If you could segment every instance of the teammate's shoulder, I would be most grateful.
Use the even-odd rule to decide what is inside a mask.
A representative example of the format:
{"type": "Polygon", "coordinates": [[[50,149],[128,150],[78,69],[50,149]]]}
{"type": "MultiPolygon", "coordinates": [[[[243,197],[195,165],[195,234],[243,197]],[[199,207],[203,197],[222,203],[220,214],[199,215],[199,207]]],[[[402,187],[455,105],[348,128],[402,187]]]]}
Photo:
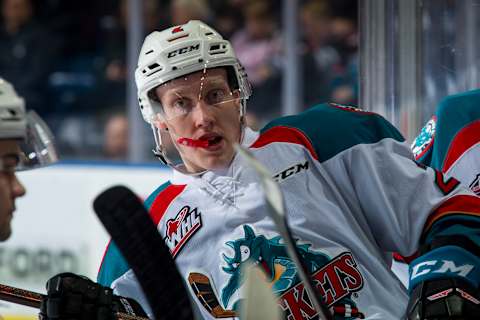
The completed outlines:
{"type": "Polygon", "coordinates": [[[386,138],[390,138],[400,141],[404,141],[403,137],[397,129],[385,119],[377,113],[365,111],[355,107],[329,103],[315,106],[297,115],[282,117],[272,121],[261,130],[261,136],[268,135],[274,131],[283,131],[295,130],[298,134],[302,134],[307,141],[312,145],[318,156],[318,161],[326,161],[340,152],[358,144],[375,143],[386,138]]]}
{"type": "Polygon", "coordinates": [[[440,102],[436,111],[437,121],[434,150],[432,156],[432,166],[445,172],[472,147],[479,143],[480,121],[480,89],[473,90],[452,95],[446,97],[440,102]]]}
{"type": "Polygon", "coordinates": [[[460,123],[465,124],[473,120],[476,120],[480,118],[480,89],[477,89],[447,96],[440,102],[436,111],[437,119],[438,117],[440,124],[444,119],[446,123],[451,123],[454,121],[460,123]]]}

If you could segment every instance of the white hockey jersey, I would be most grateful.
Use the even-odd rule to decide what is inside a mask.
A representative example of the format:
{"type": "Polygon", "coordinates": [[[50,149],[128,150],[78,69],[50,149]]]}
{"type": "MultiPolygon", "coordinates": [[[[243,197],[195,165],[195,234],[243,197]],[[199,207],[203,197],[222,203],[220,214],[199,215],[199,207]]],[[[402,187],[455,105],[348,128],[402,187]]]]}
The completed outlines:
{"type": "MultiPolygon", "coordinates": [[[[414,162],[412,153],[399,132],[379,115],[333,104],[322,104],[299,115],[276,119],[258,133],[246,129],[242,144],[250,149],[254,156],[268,167],[283,190],[288,220],[302,257],[306,261],[317,287],[336,319],[400,319],[404,314],[408,299],[406,290],[390,270],[392,251],[407,256],[413,254],[427,235],[431,237],[432,227],[437,221],[455,213],[455,208],[461,204],[462,212],[476,218],[480,213],[480,200],[455,180],[445,180],[441,174],[414,162]]],[[[168,247],[203,319],[237,316],[238,304],[242,297],[242,266],[246,261],[258,264],[265,272],[265,280],[278,296],[278,305],[286,314],[288,319],[312,319],[316,314],[273,223],[266,212],[262,189],[257,176],[243,161],[241,157],[236,156],[228,169],[222,172],[209,171],[200,176],[190,176],[175,172],[173,179],[156,190],[145,202],[168,247]]],[[[114,245],[109,244],[98,278],[101,284],[112,286],[117,294],[136,298],[143,306],[147,304],[132,273],[114,245]]]]}

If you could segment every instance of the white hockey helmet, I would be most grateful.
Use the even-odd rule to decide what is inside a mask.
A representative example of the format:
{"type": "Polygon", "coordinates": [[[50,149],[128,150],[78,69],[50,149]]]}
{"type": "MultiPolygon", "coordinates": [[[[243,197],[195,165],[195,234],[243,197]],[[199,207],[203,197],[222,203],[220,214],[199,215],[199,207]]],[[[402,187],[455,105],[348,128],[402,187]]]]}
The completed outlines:
{"type": "MultiPolygon", "coordinates": [[[[20,156],[18,165],[14,170],[24,170],[36,167],[47,165],[57,161],[58,157],[54,142],[53,136],[50,130],[43,120],[33,111],[26,113],[24,99],[18,95],[12,85],[4,79],[0,78],[0,139],[13,139],[21,141],[20,146],[20,156]]],[[[0,169],[3,169],[3,162],[0,158],[0,169]]]]}
{"type": "Polygon", "coordinates": [[[229,78],[234,86],[239,90],[242,101],[241,116],[245,110],[245,101],[251,94],[251,88],[244,69],[239,62],[229,41],[225,40],[216,30],[198,20],[193,20],[183,25],[172,27],[162,31],[155,31],[147,36],[141,49],[135,76],[138,92],[139,103],[143,117],[146,122],[151,123],[156,115],[163,112],[159,102],[149,97],[149,92],[156,87],[174,79],[202,70],[219,67],[228,67],[229,78]]]}
{"type": "Polygon", "coordinates": [[[26,134],[26,127],[25,104],[24,99],[17,95],[16,91],[10,83],[5,80],[0,78],[0,139],[24,139],[26,134]]]}
{"type": "Polygon", "coordinates": [[[180,78],[186,78],[190,74],[201,71],[208,75],[208,69],[225,67],[230,88],[233,92],[228,96],[240,100],[241,105],[239,115],[241,120],[245,112],[246,100],[251,96],[251,87],[244,69],[237,58],[230,42],[226,40],[215,30],[201,21],[193,20],[185,24],[169,28],[162,31],[154,31],[146,37],[140,52],[137,68],[135,72],[135,78],[137,86],[139,103],[144,120],[151,125],[156,145],[154,153],[163,163],[167,164],[180,171],[184,171],[181,156],[172,147],[172,142],[169,134],[155,126],[155,120],[165,115],[160,102],[151,92],[160,85],[168,85],[169,81],[180,78]]]}

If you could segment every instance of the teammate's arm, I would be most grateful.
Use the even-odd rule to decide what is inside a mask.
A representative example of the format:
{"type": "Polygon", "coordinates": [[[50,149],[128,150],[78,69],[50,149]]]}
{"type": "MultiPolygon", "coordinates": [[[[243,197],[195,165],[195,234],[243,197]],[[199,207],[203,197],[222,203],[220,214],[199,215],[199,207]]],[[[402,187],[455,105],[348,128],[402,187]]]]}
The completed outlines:
{"type": "Polygon", "coordinates": [[[397,251],[406,256],[417,252],[418,256],[410,265],[409,289],[412,299],[409,312],[413,318],[426,319],[446,319],[454,315],[468,316],[480,313],[480,306],[478,289],[480,281],[480,199],[453,178],[447,178],[440,172],[414,162],[408,146],[400,141],[390,137],[385,137],[374,143],[356,145],[341,155],[352,182],[352,187],[359,201],[369,225],[380,247],[386,251],[397,251]]]}

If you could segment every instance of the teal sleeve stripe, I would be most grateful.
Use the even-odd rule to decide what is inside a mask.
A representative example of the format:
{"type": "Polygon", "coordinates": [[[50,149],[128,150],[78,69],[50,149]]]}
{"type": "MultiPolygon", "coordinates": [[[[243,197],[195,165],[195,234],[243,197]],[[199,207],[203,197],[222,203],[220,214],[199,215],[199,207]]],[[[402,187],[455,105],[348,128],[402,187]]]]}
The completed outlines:
{"type": "Polygon", "coordinates": [[[422,242],[423,243],[429,243],[436,237],[443,236],[456,235],[460,235],[467,236],[471,240],[478,246],[480,247],[480,217],[459,214],[457,215],[450,215],[446,217],[440,219],[433,224],[430,230],[422,242]]]}
{"type": "Polygon", "coordinates": [[[120,251],[113,241],[111,241],[108,247],[101,265],[97,278],[97,282],[104,286],[110,287],[113,282],[127,271],[128,271],[129,267],[126,261],[122,255],[120,251]]]}
{"type": "Polygon", "coordinates": [[[172,184],[170,183],[172,182],[168,181],[158,187],[153,193],[151,193],[149,197],[145,200],[144,204],[147,209],[150,210],[151,207],[157,196],[165,189],[170,185],[172,184]]]}
{"type": "MultiPolygon", "coordinates": [[[[128,264],[122,255],[120,251],[113,241],[111,241],[108,247],[102,262],[97,278],[97,282],[105,286],[110,287],[112,283],[130,269],[128,264]]],[[[145,207],[149,210],[156,197],[166,188],[171,184],[170,180],[159,187],[146,199],[144,203],[145,207]]]]}
{"type": "Polygon", "coordinates": [[[478,89],[458,94],[449,96],[440,102],[436,112],[437,118],[437,131],[435,135],[435,143],[432,157],[431,166],[440,170],[442,167],[451,142],[458,131],[476,119],[480,119],[480,90],[478,89]]]}
{"type": "Polygon", "coordinates": [[[337,154],[358,144],[370,144],[378,142],[385,138],[391,138],[401,142],[405,140],[399,131],[391,124],[381,116],[375,113],[349,110],[342,107],[335,106],[328,104],[320,104],[298,115],[283,117],[275,120],[266,125],[260,132],[263,133],[275,126],[283,126],[292,127],[302,131],[311,142],[321,162],[325,161],[333,157],[337,154]]]}

